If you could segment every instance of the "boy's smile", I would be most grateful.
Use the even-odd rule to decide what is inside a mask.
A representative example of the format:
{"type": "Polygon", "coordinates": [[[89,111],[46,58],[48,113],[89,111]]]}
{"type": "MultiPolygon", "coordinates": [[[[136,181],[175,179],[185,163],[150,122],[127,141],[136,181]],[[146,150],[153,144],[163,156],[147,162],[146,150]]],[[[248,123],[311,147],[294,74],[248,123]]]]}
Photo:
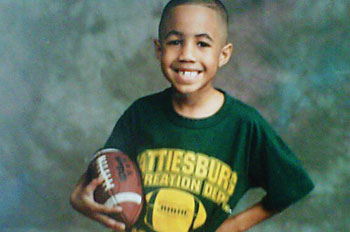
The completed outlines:
{"type": "Polygon", "coordinates": [[[161,41],[155,40],[157,57],[161,62],[162,72],[176,90],[180,94],[207,93],[213,90],[212,82],[218,69],[229,61],[232,49],[232,44],[225,45],[224,26],[221,18],[216,11],[208,7],[197,5],[181,5],[172,9],[167,18],[164,33],[161,41]]]}

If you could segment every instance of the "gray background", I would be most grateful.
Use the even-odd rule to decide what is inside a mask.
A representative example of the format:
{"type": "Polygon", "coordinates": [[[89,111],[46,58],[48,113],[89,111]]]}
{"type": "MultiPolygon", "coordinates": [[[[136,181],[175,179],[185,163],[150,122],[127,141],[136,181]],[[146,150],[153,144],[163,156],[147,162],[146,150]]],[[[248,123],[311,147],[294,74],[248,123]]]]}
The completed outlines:
{"type": "MultiPolygon", "coordinates": [[[[87,164],[93,152],[102,145],[111,131],[115,122],[130,103],[138,97],[160,90],[168,86],[162,75],[154,53],[152,40],[156,35],[159,17],[166,0],[115,0],[111,1],[75,0],[0,0],[0,190],[0,231],[109,231],[73,211],[69,205],[69,195],[87,164]]],[[[229,93],[255,107],[261,112],[297,154],[315,182],[316,188],[310,196],[289,208],[281,214],[250,230],[257,232],[283,231],[288,232],[349,231],[350,197],[349,178],[350,162],[350,32],[350,0],[291,0],[275,1],[241,0],[233,1],[225,0],[231,16],[230,39],[234,44],[234,54],[229,64],[221,70],[217,77],[216,86],[226,89],[229,93]]],[[[261,196],[261,191],[249,193],[236,210],[241,210],[261,196]]]]}

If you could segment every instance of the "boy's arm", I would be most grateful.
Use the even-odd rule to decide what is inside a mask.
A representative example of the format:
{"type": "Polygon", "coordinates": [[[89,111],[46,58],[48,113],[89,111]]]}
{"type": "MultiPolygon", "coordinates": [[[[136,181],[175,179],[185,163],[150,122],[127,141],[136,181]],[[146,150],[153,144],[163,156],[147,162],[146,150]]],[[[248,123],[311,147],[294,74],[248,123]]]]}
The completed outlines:
{"type": "Polygon", "coordinates": [[[82,175],[82,176],[78,182],[70,197],[70,203],[74,209],[86,216],[104,225],[109,228],[113,229],[117,231],[124,231],[125,226],[123,223],[119,222],[108,216],[105,214],[116,213],[120,213],[122,209],[120,206],[115,207],[111,208],[98,203],[94,199],[93,193],[97,187],[103,183],[103,179],[98,178],[94,179],[89,183],[87,184],[86,173],[82,175]]]}
{"type": "Polygon", "coordinates": [[[279,212],[277,211],[270,211],[264,208],[261,202],[260,202],[240,213],[225,220],[221,225],[216,231],[217,232],[242,232],[246,231],[251,228],[255,225],[269,218],[275,214],[279,212]]]}

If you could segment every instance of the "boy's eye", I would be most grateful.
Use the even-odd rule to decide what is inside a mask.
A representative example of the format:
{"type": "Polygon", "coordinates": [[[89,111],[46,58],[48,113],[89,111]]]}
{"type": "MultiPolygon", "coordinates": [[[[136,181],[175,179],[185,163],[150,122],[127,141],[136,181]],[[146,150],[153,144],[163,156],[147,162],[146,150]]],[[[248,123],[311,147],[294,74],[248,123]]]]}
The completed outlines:
{"type": "Polygon", "coordinates": [[[181,44],[181,40],[170,40],[172,41],[168,41],[167,44],[170,45],[180,45],[181,44]]]}
{"type": "Polygon", "coordinates": [[[203,41],[199,42],[198,41],[198,46],[201,47],[210,47],[210,44],[209,44],[205,42],[201,42],[203,41]]]}

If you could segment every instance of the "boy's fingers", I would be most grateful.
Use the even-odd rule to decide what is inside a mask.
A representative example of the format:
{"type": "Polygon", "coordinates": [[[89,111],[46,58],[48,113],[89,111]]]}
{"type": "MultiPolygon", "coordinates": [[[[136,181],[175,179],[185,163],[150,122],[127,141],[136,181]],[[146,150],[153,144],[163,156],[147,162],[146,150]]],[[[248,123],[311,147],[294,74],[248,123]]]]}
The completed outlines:
{"type": "Polygon", "coordinates": [[[93,179],[85,188],[85,191],[89,193],[93,193],[97,187],[103,183],[103,179],[101,178],[97,178],[93,179]]]}
{"type": "Polygon", "coordinates": [[[92,216],[93,218],[93,219],[114,230],[121,231],[125,231],[125,224],[121,222],[119,222],[108,216],[101,214],[95,214],[96,215],[92,216]]]}
{"type": "Polygon", "coordinates": [[[93,207],[93,211],[106,214],[115,213],[121,213],[122,211],[122,207],[120,206],[109,207],[101,204],[95,203],[93,207]]]}

